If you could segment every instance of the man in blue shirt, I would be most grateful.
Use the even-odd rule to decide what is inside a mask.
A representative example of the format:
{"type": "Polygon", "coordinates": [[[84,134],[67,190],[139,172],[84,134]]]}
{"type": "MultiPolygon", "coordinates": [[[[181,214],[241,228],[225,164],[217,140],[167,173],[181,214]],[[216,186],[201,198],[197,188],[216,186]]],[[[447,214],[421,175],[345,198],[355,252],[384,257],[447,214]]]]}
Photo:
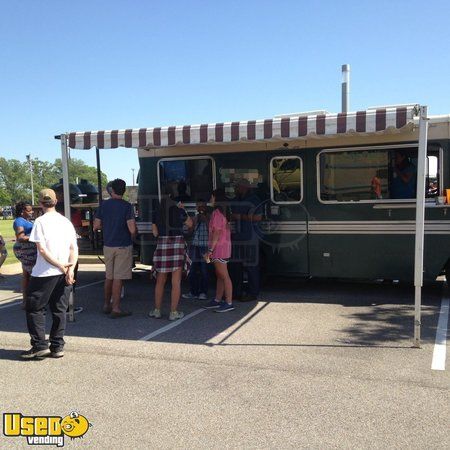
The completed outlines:
{"type": "Polygon", "coordinates": [[[134,212],[131,204],[123,199],[126,188],[125,180],[116,179],[110,183],[110,191],[111,199],[103,202],[97,211],[94,223],[94,231],[102,229],[103,233],[105,266],[106,266],[106,275],[104,291],[104,303],[103,310],[105,314],[110,314],[111,318],[125,317],[132,313],[120,309],[121,292],[123,285],[123,280],[132,279],[133,247],[132,243],[137,231],[134,212]]]}
{"type": "Polygon", "coordinates": [[[417,171],[415,166],[410,161],[406,152],[402,150],[395,151],[395,163],[393,172],[393,176],[390,187],[390,198],[395,199],[414,199],[416,195],[417,171]]]}

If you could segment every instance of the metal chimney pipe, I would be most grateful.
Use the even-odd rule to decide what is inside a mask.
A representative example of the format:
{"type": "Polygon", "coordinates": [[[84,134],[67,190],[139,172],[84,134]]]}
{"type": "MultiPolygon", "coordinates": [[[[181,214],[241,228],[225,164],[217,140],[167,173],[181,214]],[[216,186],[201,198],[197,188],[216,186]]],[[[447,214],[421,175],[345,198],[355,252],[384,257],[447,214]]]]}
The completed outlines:
{"type": "Polygon", "coordinates": [[[348,110],[350,106],[349,100],[350,88],[350,66],[349,64],[346,64],[342,65],[342,108],[341,108],[343,113],[348,112],[348,110]]]}

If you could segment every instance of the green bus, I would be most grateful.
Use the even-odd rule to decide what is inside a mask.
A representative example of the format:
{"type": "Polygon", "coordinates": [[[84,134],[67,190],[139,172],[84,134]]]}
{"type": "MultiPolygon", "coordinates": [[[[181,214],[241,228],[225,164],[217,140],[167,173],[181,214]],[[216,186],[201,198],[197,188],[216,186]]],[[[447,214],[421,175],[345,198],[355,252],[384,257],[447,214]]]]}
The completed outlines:
{"type": "MultiPolygon", "coordinates": [[[[419,131],[416,105],[400,105],[350,113],[330,114],[324,112],[287,115],[264,120],[99,132],[72,133],[68,135],[68,146],[73,148],[108,147],[124,146],[138,148],[140,168],[138,201],[140,218],[141,263],[151,264],[155,241],[151,234],[152,210],[163,192],[182,199],[189,212],[195,210],[195,201],[208,199],[213,188],[223,187],[233,202],[235,180],[246,178],[259,200],[264,219],[258,225],[261,270],[270,275],[351,279],[391,279],[409,282],[414,281],[415,192],[419,131]]],[[[444,202],[445,189],[450,187],[450,116],[429,117],[426,178],[424,281],[434,280],[450,265],[450,204],[444,202]]]]}

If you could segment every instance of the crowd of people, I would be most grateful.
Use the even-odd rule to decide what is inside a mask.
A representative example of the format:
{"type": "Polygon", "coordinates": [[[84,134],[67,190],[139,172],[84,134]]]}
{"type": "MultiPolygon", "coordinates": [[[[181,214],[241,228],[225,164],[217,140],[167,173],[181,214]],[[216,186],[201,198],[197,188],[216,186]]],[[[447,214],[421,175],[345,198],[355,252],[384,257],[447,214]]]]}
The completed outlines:
{"type": "MultiPolygon", "coordinates": [[[[263,218],[258,208],[259,200],[251,191],[248,180],[242,179],[236,182],[236,197],[231,203],[223,189],[215,189],[208,202],[204,199],[197,201],[195,217],[190,217],[180,198],[174,198],[170,195],[163,195],[152,216],[152,232],[156,240],[152,269],[156,279],[154,305],[148,316],[158,319],[162,317],[162,306],[165,286],[170,277],[171,288],[169,320],[174,321],[185,316],[179,309],[180,298],[205,300],[204,308],[222,312],[232,311],[235,307],[232,300],[249,301],[256,300],[259,293],[259,245],[257,235],[253,225],[263,218]],[[214,267],[216,286],[214,298],[208,299],[210,265],[214,267]],[[181,284],[183,273],[188,273],[190,291],[181,296],[181,284]],[[243,276],[245,269],[248,274],[248,293],[243,294],[243,276]],[[235,229],[231,233],[231,221],[235,222],[235,229]]],[[[94,231],[102,230],[106,271],[103,312],[113,318],[128,317],[132,312],[122,309],[120,304],[123,281],[132,278],[132,243],[137,231],[132,205],[123,199],[126,187],[124,181],[118,179],[109,184],[110,199],[102,203],[97,211],[94,223],[94,231]]]]}
{"type": "Polygon", "coordinates": [[[223,189],[214,190],[208,203],[203,199],[196,202],[196,215],[192,219],[185,210],[182,202],[167,195],[162,198],[159,207],[154,211],[152,221],[152,231],[157,240],[157,244],[153,259],[153,269],[156,274],[155,307],[150,313],[150,317],[160,318],[163,293],[168,274],[171,273],[171,300],[169,320],[175,320],[183,317],[183,313],[177,309],[180,298],[182,271],[188,271],[190,290],[181,296],[185,299],[197,299],[205,301],[204,308],[220,313],[231,311],[236,308],[232,300],[245,301],[253,301],[257,299],[260,285],[259,272],[259,241],[255,226],[262,218],[259,199],[252,193],[250,183],[245,179],[239,179],[235,186],[236,195],[232,202],[227,198],[223,189]],[[214,298],[208,300],[209,276],[209,264],[214,267],[216,286],[214,298]],[[248,291],[244,296],[244,270],[248,274],[248,291]],[[186,235],[190,236],[188,247],[186,244],[186,235]],[[235,226],[231,230],[231,221],[235,226]]]}
{"type": "MultiPolygon", "coordinates": [[[[222,188],[214,190],[209,200],[201,200],[196,203],[196,214],[191,218],[180,200],[164,195],[153,212],[152,223],[152,232],[156,240],[152,269],[156,278],[154,306],[148,316],[158,319],[162,317],[162,306],[165,286],[170,276],[171,289],[169,321],[179,320],[185,315],[179,308],[180,298],[204,300],[203,307],[219,313],[231,311],[236,307],[232,300],[249,301],[256,300],[259,293],[259,262],[258,239],[253,225],[263,219],[259,208],[259,200],[252,192],[248,181],[243,179],[236,182],[236,196],[231,203],[222,188]],[[214,298],[208,299],[211,265],[214,269],[216,284],[214,298]],[[188,273],[189,291],[181,296],[181,284],[183,273],[188,273]],[[243,294],[243,275],[245,269],[248,274],[248,292],[243,294]],[[231,221],[235,225],[232,232],[231,221]]],[[[57,196],[53,189],[45,189],[39,193],[39,203],[43,214],[32,222],[33,209],[31,204],[22,201],[16,205],[13,226],[16,236],[13,252],[22,265],[22,281],[23,307],[26,311],[27,325],[31,340],[31,349],[22,353],[22,357],[27,359],[45,356],[60,357],[64,355],[64,336],[69,296],[75,282],[78,256],[77,235],[73,224],[56,210],[57,196]],[[45,336],[45,312],[48,306],[51,312],[53,322],[48,341],[45,336]]],[[[119,178],[107,184],[111,198],[101,203],[96,213],[94,221],[94,231],[102,230],[104,247],[105,276],[103,312],[113,319],[130,316],[132,312],[122,309],[121,302],[124,281],[132,278],[133,256],[133,242],[137,234],[137,229],[133,206],[123,198],[126,188],[125,182],[119,178]]]]}

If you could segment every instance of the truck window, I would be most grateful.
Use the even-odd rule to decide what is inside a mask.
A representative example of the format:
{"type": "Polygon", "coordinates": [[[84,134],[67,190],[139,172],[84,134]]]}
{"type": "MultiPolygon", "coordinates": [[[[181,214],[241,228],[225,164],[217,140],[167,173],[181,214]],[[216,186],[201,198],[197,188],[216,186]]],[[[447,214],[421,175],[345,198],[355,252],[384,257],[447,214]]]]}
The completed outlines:
{"type": "MultiPolygon", "coordinates": [[[[339,202],[396,200],[416,199],[417,171],[417,147],[402,147],[391,149],[375,149],[322,152],[319,156],[320,184],[320,199],[324,201],[339,202]]],[[[439,190],[439,151],[429,149],[427,159],[427,182],[426,197],[432,197],[438,195],[439,190]]]]}
{"type": "Polygon", "coordinates": [[[221,166],[219,170],[220,181],[228,198],[233,199],[235,195],[236,182],[241,179],[247,180],[252,188],[257,192],[263,182],[263,176],[260,169],[254,166],[250,160],[251,167],[247,166],[247,159],[236,160],[235,158],[228,158],[221,161],[221,166]],[[241,167],[244,165],[247,167],[241,167]]]}
{"type": "Polygon", "coordinates": [[[159,195],[170,194],[175,201],[180,201],[186,203],[194,203],[199,200],[209,201],[211,194],[214,189],[213,176],[213,160],[208,157],[202,157],[198,158],[187,158],[179,159],[173,158],[160,160],[158,164],[159,186],[159,195]]]}
{"type": "Polygon", "coordinates": [[[427,178],[426,197],[435,197],[439,195],[441,191],[439,187],[439,159],[438,154],[432,154],[431,155],[429,151],[427,158],[427,178]]]}
{"type": "Polygon", "coordinates": [[[274,203],[279,203],[283,204],[288,203],[300,203],[302,198],[302,162],[300,158],[296,156],[290,156],[288,157],[276,157],[272,159],[270,165],[271,187],[271,198],[274,203]]]}

